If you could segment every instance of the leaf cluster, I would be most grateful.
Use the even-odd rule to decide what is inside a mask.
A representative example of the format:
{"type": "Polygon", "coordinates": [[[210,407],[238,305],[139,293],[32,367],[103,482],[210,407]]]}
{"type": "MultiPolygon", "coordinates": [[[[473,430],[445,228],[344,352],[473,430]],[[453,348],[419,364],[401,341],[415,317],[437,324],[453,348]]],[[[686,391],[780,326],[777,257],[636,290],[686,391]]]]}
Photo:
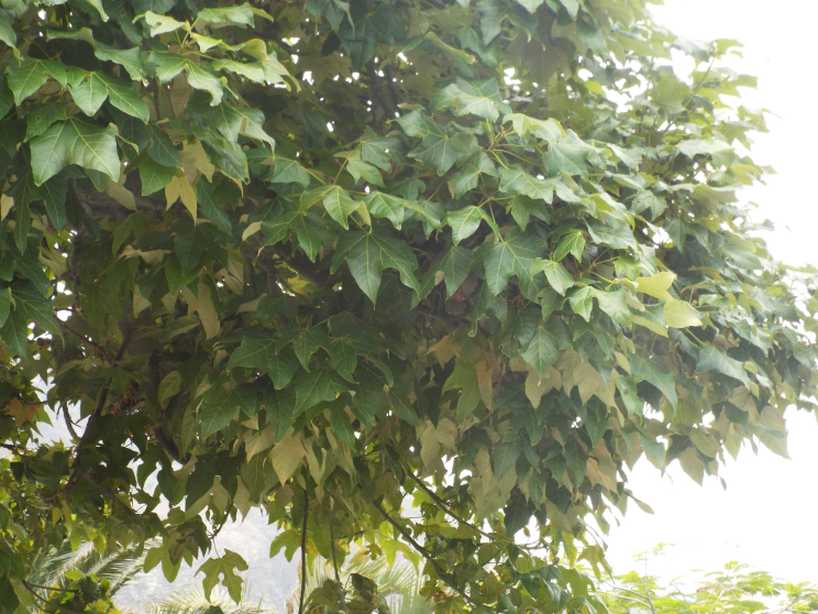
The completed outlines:
{"type": "MultiPolygon", "coordinates": [[[[147,554],[146,568],[161,566],[168,580],[205,553],[223,524],[258,506],[279,529],[270,551],[342,562],[352,550],[425,561],[422,593],[441,612],[595,612],[603,608],[576,562],[605,569],[604,549],[589,529],[636,500],[627,483],[627,469],[643,455],[660,468],[677,461],[699,482],[748,441],[786,454],[783,413],[790,404],[814,410],[816,285],[811,272],[786,268],[771,257],[738,196],[765,173],[745,152],[752,132],[765,129],[762,115],[742,106],[737,94],[754,80],[721,67],[732,40],[694,47],[652,23],[643,0],[312,0],[239,4],[206,0],[3,0],[0,4],[0,437],[8,454],[0,459],[0,593],[12,595],[3,608],[31,598],[24,584],[32,551],[65,541],[127,544],[162,538],[147,554]],[[47,420],[65,425],[60,443],[40,435],[47,420]],[[671,54],[691,58],[691,74],[676,73],[671,54]]],[[[201,566],[206,591],[221,582],[240,595],[241,555],[228,551],[201,566]]],[[[378,592],[361,579],[362,600],[378,592]]]]}

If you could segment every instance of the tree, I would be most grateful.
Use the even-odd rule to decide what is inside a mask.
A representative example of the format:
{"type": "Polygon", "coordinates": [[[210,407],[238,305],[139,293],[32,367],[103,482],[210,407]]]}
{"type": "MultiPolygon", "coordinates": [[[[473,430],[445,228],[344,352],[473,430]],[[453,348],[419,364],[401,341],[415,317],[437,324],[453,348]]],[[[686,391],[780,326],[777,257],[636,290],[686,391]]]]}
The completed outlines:
{"type": "MultiPolygon", "coordinates": [[[[1,0],[0,7],[0,436],[8,454],[0,461],[0,601],[7,610],[33,599],[24,586],[31,551],[68,539],[127,544],[162,537],[145,561],[173,578],[181,564],[209,551],[213,537],[228,519],[260,505],[280,531],[270,549],[343,562],[353,542],[391,560],[400,553],[425,559],[423,592],[439,612],[592,611],[601,607],[575,562],[604,565],[604,549],[586,528],[589,516],[606,528],[605,513],[632,500],[626,469],[643,454],[660,467],[677,460],[699,481],[748,440],[785,453],[783,411],[790,404],[814,410],[816,305],[812,275],[773,261],[736,192],[764,174],[744,152],[764,116],[743,107],[736,94],[754,80],[721,67],[737,43],[687,44],[651,22],[644,0],[321,0],[233,3],[205,0],[1,0]],[[38,435],[40,421],[63,420],[70,441],[56,444],[38,435]],[[691,74],[675,72],[671,56],[690,59],[691,74]]],[[[206,592],[220,582],[240,596],[241,554],[227,551],[202,565],[206,592]]]]}
{"type": "Polygon", "coordinates": [[[692,578],[683,578],[679,583],[665,583],[652,576],[630,572],[619,577],[615,586],[604,594],[605,602],[611,614],[634,614],[638,613],[663,614],[744,614],[754,612],[769,614],[811,613],[818,610],[818,589],[805,582],[797,583],[779,581],[766,572],[748,570],[746,566],[732,561],[721,570],[704,574],[691,584],[692,578]]]}

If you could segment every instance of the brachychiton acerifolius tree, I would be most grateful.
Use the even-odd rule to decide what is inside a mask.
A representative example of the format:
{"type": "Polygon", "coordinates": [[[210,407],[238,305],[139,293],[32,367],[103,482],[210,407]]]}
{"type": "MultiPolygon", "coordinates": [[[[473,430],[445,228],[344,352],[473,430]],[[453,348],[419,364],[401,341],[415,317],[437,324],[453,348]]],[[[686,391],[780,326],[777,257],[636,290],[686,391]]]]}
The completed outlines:
{"type": "MultiPolygon", "coordinates": [[[[651,22],[645,0],[278,0],[239,4],[212,0],[0,0],[0,440],[0,590],[6,610],[52,597],[25,580],[32,555],[51,544],[92,540],[100,547],[160,538],[145,560],[173,579],[181,564],[209,554],[201,569],[207,591],[221,581],[238,597],[244,561],[238,552],[209,552],[213,537],[228,520],[259,507],[278,528],[270,550],[341,562],[353,550],[425,560],[423,592],[441,612],[593,612],[601,608],[578,563],[604,569],[604,552],[595,530],[636,496],[627,486],[627,470],[643,453],[660,468],[676,460],[699,481],[747,441],[785,454],[783,411],[792,404],[811,410],[816,381],[814,284],[808,274],[775,263],[737,194],[764,174],[747,155],[750,132],[764,129],[763,116],[741,106],[740,89],[754,82],[723,67],[736,42],[690,45],[651,22]],[[38,434],[49,418],[66,432],[61,440],[38,434]]],[[[380,603],[375,584],[358,575],[350,585],[330,580],[302,601],[305,612],[373,611],[380,603]]]]}

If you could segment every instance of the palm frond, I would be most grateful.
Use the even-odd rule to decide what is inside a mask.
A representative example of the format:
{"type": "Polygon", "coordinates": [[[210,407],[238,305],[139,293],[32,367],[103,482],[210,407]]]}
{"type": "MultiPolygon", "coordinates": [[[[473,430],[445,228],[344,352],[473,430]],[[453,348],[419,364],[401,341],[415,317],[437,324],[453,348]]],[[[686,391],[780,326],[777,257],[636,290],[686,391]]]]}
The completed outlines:
{"type": "Polygon", "coordinates": [[[200,589],[191,589],[174,594],[166,600],[149,608],[147,614],[205,614],[212,606],[217,606],[226,614],[274,614],[274,610],[264,608],[259,605],[254,605],[244,602],[244,598],[239,604],[235,604],[224,591],[217,588],[209,601],[200,589]]]}

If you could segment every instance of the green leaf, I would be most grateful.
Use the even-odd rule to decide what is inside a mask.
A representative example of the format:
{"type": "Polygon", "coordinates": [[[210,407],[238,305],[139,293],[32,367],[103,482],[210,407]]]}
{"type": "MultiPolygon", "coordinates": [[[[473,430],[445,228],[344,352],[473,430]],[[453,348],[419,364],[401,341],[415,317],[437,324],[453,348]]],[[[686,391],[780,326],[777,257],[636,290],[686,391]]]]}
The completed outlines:
{"type": "Polygon", "coordinates": [[[229,596],[235,603],[239,603],[242,597],[242,578],[236,571],[246,571],[248,566],[244,559],[238,554],[226,548],[222,557],[209,559],[202,564],[196,573],[204,573],[203,587],[206,598],[209,602],[213,588],[220,582],[228,589],[229,596]]]}
{"type": "Polygon", "coordinates": [[[448,212],[446,216],[446,221],[451,228],[453,241],[455,245],[468,238],[476,232],[482,221],[491,223],[491,219],[488,215],[482,208],[475,206],[469,206],[459,210],[448,212]]]}
{"type": "Polygon", "coordinates": [[[196,15],[196,19],[193,25],[196,27],[203,25],[216,28],[228,26],[235,26],[252,28],[255,24],[254,17],[259,16],[272,21],[272,18],[263,10],[256,8],[245,2],[242,4],[217,8],[207,8],[199,10],[196,15]]]}
{"type": "Polygon", "coordinates": [[[595,148],[582,141],[573,132],[569,132],[558,141],[550,143],[544,158],[548,176],[554,176],[564,173],[572,176],[588,174],[590,164],[595,163],[599,156],[595,148]]]}
{"type": "Polygon", "coordinates": [[[50,126],[59,121],[67,119],[70,115],[70,111],[67,105],[63,104],[47,103],[49,104],[38,105],[31,109],[26,116],[26,133],[25,140],[30,140],[46,131],[50,126]]]}
{"type": "Polygon", "coordinates": [[[305,371],[310,371],[309,367],[312,356],[322,347],[328,345],[328,340],[325,331],[320,327],[316,326],[301,332],[292,342],[293,350],[298,360],[305,371]]]}
{"type": "Polygon", "coordinates": [[[20,311],[15,309],[8,318],[2,330],[0,330],[0,337],[11,352],[12,356],[27,357],[29,353],[27,336],[28,332],[28,321],[20,311]]]}
{"type": "Polygon", "coordinates": [[[351,196],[344,190],[338,186],[332,186],[323,197],[322,201],[323,205],[330,217],[346,230],[349,228],[348,221],[349,216],[359,208],[364,206],[363,203],[353,200],[351,196]]]}
{"type": "Polygon", "coordinates": [[[501,109],[505,111],[509,109],[507,105],[502,102],[502,97],[496,79],[490,79],[480,82],[469,82],[461,79],[442,89],[434,98],[434,106],[438,109],[448,108],[454,111],[456,116],[473,115],[478,116],[493,122],[499,119],[501,109]]]}
{"type": "Polygon", "coordinates": [[[365,197],[369,213],[374,217],[386,218],[399,230],[406,219],[416,219],[422,222],[425,228],[436,229],[442,225],[442,213],[441,208],[438,204],[427,201],[420,201],[403,198],[375,190],[365,197]]]}
{"type": "Polygon", "coordinates": [[[155,37],[166,33],[173,32],[179,29],[189,29],[189,25],[185,22],[179,21],[170,16],[158,14],[152,11],[148,11],[134,19],[143,18],[149,29],[151,37],[155,37]]]}
{"type": "Polygon", "coordinates": [[[62,333],[54,313],[54,306],[51,301],[38,292],[33,285],[26,284],[14,287],[12,294],[14,302],[14,310],[28,322],[34,322],[41,328],[50,332],[60,338],[62,333]]]}
{"type": "Polygon", "coordinates": [[[564,133],[562,126],[556,119],[550,118],[546,120],[537,119],[521,113],[512,113],[505,116],[503,122],[511,121],[514,132],[523,138],[532,135],[546,142],[550,143],[558,141],[564,133]]]}
{"type": "Polygon", "coordinates": [[[303,373],[295,379],[293,384],[296,396],[294,411],[295,417],[299,415],[321,403],[334,401],[338,396],[347,390],[347,386],[328,371],[317,369],[307,373],[303,373]]]}
{"type": "Polygon", "coordinates": [[[31,154],[31,166],[35,185],[40,185],[58,173],[65,167],[72,164],[103,173],[113,181],[118,182],[120,174],[120,163],[116,143],[116,130],[113,126],[102,128],[73,119],[54,124],[43,134],[31,140],[30,144],[31,154]]]}
{"type": "Polygon", "coordinates": [[[6,86],[6,81],[1,72],[0,74],[0,119],[3,119],[11,109],[14,103],[13,100],[13,96],[6,86]]]}
{"type": "Polygon", "coordinates": [[[678,402],[675,379],[671,373],[662,369],[652,361],[646,360],[638,356],[631,356],[629,360],[631,367],[633,377],[638,381],[645,381],[657,388],[667,399],[674,408],[677,406],[678,402]]]}
{"type": "Polygon", "coordinates": [[[207,92],[211,97],[210,106],[216,106],[220,104],[224,93],[222,82],[216,75],[206,68],[184,56],[166,52],[153,52],[150,57],[151,61],[154,65],[159,82],[164,84],[169,82],[184,71],[187,78],[188,83],[192,88],[207,92]]]}
{"type": "Polygon", "coordinates": [[[11,311],[11,303],[12,299],[11,292],[11,288],[7,287],[0,290],[0,329],[2,329],[11,311]]]}
{"type": "Polygon", "coordinates": [[[446,286],[447,296],[449,298],[458,290],[463,283],[470,272],[474,262],[474,253],[468,249],[455,245],[453,245],[447,254],[437,266],[437,271],[441,272],[446,286]]]}
{"type": "Polygon", "coordinates": [[[279,156],[277,155],[271,176],[266,180],[270,183],[279,183],[283,184],[290,183],[295,183],[307,188],[310,183],[310,175],[298,161],[279,156]]]}
{"type": "Polygon", "coordinates": [[[198,407],[198,415],[200,432],[205,438],[225,429],[235,420],[239,417],[241,406],[236,390],[229,390],[220,382],[216,382],[203,396],[198,407]]]}
{"type": "Polygon", "coordinates": [[[555,363],[559,355],[558,347],[553,337],[546,331],[544,326],[541,323],[536,329],[535,333],[526,347],[521,353],[522,358],[538,373],[543,376],[548,368],[555,363]]]}
{"type": "Polygon", "coordinates": [[[714,371],[732,378],[747,386],[750,382],[742,363],[732,358],[717,348],[711,345],[700,349],[696,370],[700,372],[714,371]]]}
{"type": "Polygon", "coordinates": [[[139,95],[139,90],[130,85],[130,87],[108,79],[105,80],[108,92],[108,99],[111,105],[126,114],[141,120],[146,124],[150,119],[150,113],[148,105],[139,95]]]}
{"type": "Polygon", "coordinates": [[[67,180],[63,177],[57,176],[46,182],[38,189],[43,198],[46,210],[52,224],[56,230],[60,230],[65,227],[67,222],[65,205],[66,201],[68,186],[67,180]]]}
{"type": "Polygon", "coordinates": [[[590,321],[593,308],[593,300],[595,296],[595,289],[590,286],[586,286],[573,291],[569,298],[569,303],[573,312],[583,318],[586,322],[590,321]]]}
{"type": "Polygon", "coordinates": [[[345,169],[353,178],[357,184],[362,178],[365,182],[375,186],[384,187],[383,178],[379,170],[373,165],[359,159],[349,158],[346,165],[345,169]]]}
{"type": "Polygon", "coordinates": [[[427,135],[418,147],[409,153],[410,157],[422,161],[436,170],[438,175],[443,175],[447,172],[457,163],[472,155],[478,148],[477,140],[473,134],[462,132],[457,132],[453,135],[446,133],[437,132],[427,135]]]}
{"type": "Polygon", "coordinates": [[[716,155],[724,153],[732,152],[732,147],[727,143],[723,141],[717,140],[688,139],[679,143],[676,147],[681,153],[690,158],[700,155],[716,155]]]}
{"type": "Polygon", "coordinates": [[[246,78],[254,83],[265,84],[267,80],[264,67],[260,62],[247,63],[229,59],[223,59],[213,62],[213,69],[220,71],[228,71],[246,78]]]}
{"type": "Polygon", "coordinates": [[[377,235],[373,233],[356,233],[345,236],[342,244],[335,256],[334,269],[344,259],[357,284],[374,305],[376,303],[381,281],[382,272],[386,269],[393,269],[397,271],[403,284],[417,292],[420,287],[415,275],[418,265],[414,254],[409,246],[401,240],[388,235],[377,235]]]}
{"type": "Polygon", "coordinates": [[[419,138],[424,138],[431,135],[440,134],[440,128],[433,122],[420,110],[414,110],[400,117],[396,120],[407,136],[419,138]]]}
{"type": "Polygon", "coordinates": [[[102,5],[102,0],[85,0],[99,15],[103,22],[107,22],[109,19],[109,17],[102,5]]]}
{"type": "Polygon", "coordinates": [[[490,248],[484,258],[485,279],[491,294],[495,296],[504,290],[512,276],[516,276],[521,284],[525,284],[531,280],[531,266],[534,260],[540,255],[541,247],[537,240],[526,236],[513,230],[507,238],[498,240],[495,245],[490,248]]]}
{"type": "Polygon", "coordinates": [[[532,266],[532,275],[542,271],[551,287],[560,295],[564,296],[567,290],[575,284],[574,279],[564,266],[557,262],[552,260],[542,259],[536,259],[532,266]]]}
{"type": "Polygon", "coordinates": [[[364,162],[372,164],[382,171],[387,172],[392,170],[393,161],[400,147],[400,140],[391,135],[383,136],[376,133],[367,127],[363,136],[358,141],[360,149],[360,157],[364,162]]]}
{"type": "Polygon", "coordinates": [[[549,204],[553,202],[555,188],[553,180],[538,179],[525,172],[522,168],[517,167],[501,168],[499,190],[506,193],[523,195],[535,200],[542,200],[549,204]]]}
{"type": "Polygon", "coordinates": [[[477,0],[477,9],[480,16],[480,29],[484,44],[489,45],[499,34],[502,29],[502,22],[505,16],[502,6],[497,0],[477,0]]]}
{"type": "Polygon", "coordinates": [[[620,289],[611,291],[598,291],[594,293],[599,305],[600,310],[614,321],[623,326],[629,326],[631,322],[631,313],[629,308],[627,295],[625,291],[620,289]]]}
{"type": "Polygon", "coordinates": [[[264,371],[268,375],[276,390],[282,390],[290,383],[298,368],[296,361],[288,351],[281,350],[275,340],[255,337],[244,337],[240,345],[231,355],[227,365],[227,369],[238,368],[249,368],[264,371]]]}
{"type": "Polygon", "coordinates": [[[74,69],[69,73],[68,84],[68,88],[76,105],[88,116],[92,116],[96,114],[108,96],[108,88],[106,82],[102,76],[94,72],[87,72],[74,69]]]}
{"type": "Polygon", "coordinates": [[[17,40],[16,34],[14,30],[11,18],[4,13],[0,11],[0,42],[2,42],[9,47],[16,48],[17,40]]]}
{"type": "Polygon", "coordinates": [[[59,63],[47,60],[33,59],[27,57],[23,61],[18,63],[12,62],[7,70],[7,84],[13,95],[15,104],[19,107],[23,101],[36,92],[52,77],[65,86],[66,81],[65,68],[59,63]]]}
{"type": "Polygon", "coordinates": [[[139,159],[137,166],[141,187],[141,196],[147,196],[165,188],[176,174],[177,168],[171,168],[158,164],[148,157],[144,156],[139,159]]]}
{"type": "Polygon", "coordinates": [[[113,47],[95,40],[92,30],[86,26],[78,29],[69,31],[58,31],[48,30],[47,35],[48,41],[65,39],[84,41],[93,47],[95,57],[100,60],[112,62],[123,67],[133,81],[142,81],[145,77],[145,66],[142,56],[142,52],[139,47],[123,48],[113,47]]]}
{"type": "Polygon", "coordinates": [[[468,159],[448,181],[448,185],[450,192],[455,199],[459,198],[478,186],[479,176],[485,174],[492,176],[496,176],[497,172],[495,165],[488,156],[483,151],[468,159]]]}
{"type": "Polygon", "coordinates": [[[142,56],[142,52],[139,47],[135,47],[122,49],[109,46],[96,41],[94,53],[99,60],[111,62],[119,65],[123,67],[133,81],[141,81],[146,78],[145,65],[142,56]]]}
{"type": "Polygon", "coordinates": [[[567,12],[572,19],[576,20],[578,14],[580,3],[579,5],[579,0],[559,0],[560,4],[564,7],[567,12]]]}
{"type": "Polygon", "coordinates": [[[522,6],[531,13],[534,14],[537,10],[546,0],[516,0],[516,2],[522,6]]]}
{"type": "Polygon", "coordinates": [[[553,260],[560,262],[570,253],[580,263],[585,249],[586,241],[581,230],[574,229],[565,233],[557,245],[552,254],[553,260]]]}
{"type": "Polygon", "coordinates": [[[216,106],[221,103],[223,95],[223,89],[221,80],[208,70],[197,64],[187,62],[185,70],[189,84],[192,88],[206,91],[211,97],[210,106],[216,106]]]}

